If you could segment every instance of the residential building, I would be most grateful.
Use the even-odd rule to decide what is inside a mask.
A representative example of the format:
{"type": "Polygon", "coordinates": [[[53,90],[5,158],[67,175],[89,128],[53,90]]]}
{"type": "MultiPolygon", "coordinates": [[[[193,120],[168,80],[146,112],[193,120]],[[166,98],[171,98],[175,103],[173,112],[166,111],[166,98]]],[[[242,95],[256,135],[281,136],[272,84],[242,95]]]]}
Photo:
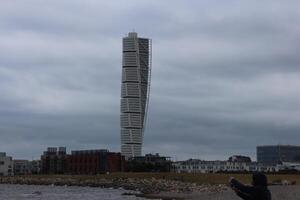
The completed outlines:
{"type": "Polygon", "coordinates": [[[279,170],[284,171],[299,171],[300,173],[300,164],[299,162],[297,163],[283,162],[277,165],[279,169],[279,170]]]}
{"type": "Polygon", "coordinates": [[[190,159],[186,161],[173,162],[172,167],[173,171],[179,173],[207,173],[228,172],[277,172],[279,168],[275,165],[263,165],[259,163],[255,162],[243,162],[221,161],[207,161],[195,159],[190,159]]]}
{"type": "Polygon", "coordinates": [[[24,175],[31,174],[31,172],[30,161],[26,160],[13,160],[14,171],[14,175],[24,175]]]}
{"type": "Polygon", "coordinates": [[[121,98],[121,114],[120,118],[121,132],[121,153],[127,158],[132,157],[141,156],[142,152],[143,137],[147,115],[150,88],[151,70],[151,40],[146,38],[139,38],[137,33],[133,32],[129,32],[128,37],[123,38],[123,52],[122,75],[121,98]]]}
{"type": "Polygon", "coordinates": [[[0,176],[12,176],[13,174],[13,162],[12,157],[8,156],[7,156],[5,152],[0,152],[0,176]]]}

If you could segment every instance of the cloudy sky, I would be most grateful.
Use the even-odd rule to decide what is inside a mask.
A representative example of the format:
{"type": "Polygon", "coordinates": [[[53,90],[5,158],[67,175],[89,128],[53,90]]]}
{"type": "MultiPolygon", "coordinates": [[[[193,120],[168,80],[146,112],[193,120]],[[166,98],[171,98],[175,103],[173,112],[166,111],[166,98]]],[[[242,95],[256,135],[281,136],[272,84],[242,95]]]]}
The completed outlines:
{"type": "Polygon", "coordinates": [[[270,144],[299,144],[300,138],[300,22],[299,1],[246,1],[188,0],[125,0],[104,1],[96,0],[64,0],[34,1],[2,0],[0,7],[0,151],[5,151],[16,158],[37,158],[47,146],[67,146],[67,150],[78,149],[107,148],[113,151],[120,151],[119,113],[121,74],[121,40],[129,31],[136,30],[140,36],[153,38],[153,67],[148,122],[144,140],[144,153],[158,152],[178,160],[190,158],[211,159],[224,159],[233,154],[248,155],[255,159],[255,145],[270,144]]]}

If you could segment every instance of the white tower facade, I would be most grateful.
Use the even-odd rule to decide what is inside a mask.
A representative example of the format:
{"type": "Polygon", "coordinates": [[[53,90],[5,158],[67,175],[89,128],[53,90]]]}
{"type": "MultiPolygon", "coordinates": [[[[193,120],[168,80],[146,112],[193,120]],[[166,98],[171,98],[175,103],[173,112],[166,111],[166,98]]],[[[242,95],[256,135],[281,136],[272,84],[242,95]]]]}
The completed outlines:
{"type": "Polygon", "coordinates": [[[144,131],[146,121],[150,89],[151,69],[151,40],[146,38],[139,38],[136,32],[130,32],[127,37],[123,38],[123,51],[122,74],[121,99],[121,114],[120,118],[121,130],[121,152],[126,158],[138,156],[141,156],[142,152],[142,148],[144,131]]]}

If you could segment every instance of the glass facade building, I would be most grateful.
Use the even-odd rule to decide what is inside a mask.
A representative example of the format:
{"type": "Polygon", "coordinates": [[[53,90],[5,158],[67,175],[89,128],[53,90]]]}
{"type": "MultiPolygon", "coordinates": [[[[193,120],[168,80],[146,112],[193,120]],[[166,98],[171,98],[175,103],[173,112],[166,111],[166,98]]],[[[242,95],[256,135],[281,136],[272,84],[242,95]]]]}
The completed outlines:
{"type": "Polygon", "coordinates": [[[257,146],[257,161],[261,163],[271,163],[290,162],[300,162],[300,146],[282,145],[270,145],[268,146],[257,146]]]}
{"type": "Polygon", "coordinates": [[[141,156],[142,150],[143,137],[146,119],[149,96],[151,68],[151,40],[146,38],[139,38],[136,32],[130,32],[127,37],[123,38],[123,52],[122,75],[121,98],[121,114],[120,118],[121,130],[121,152],[126,158],[138,156],[141,156]]]}

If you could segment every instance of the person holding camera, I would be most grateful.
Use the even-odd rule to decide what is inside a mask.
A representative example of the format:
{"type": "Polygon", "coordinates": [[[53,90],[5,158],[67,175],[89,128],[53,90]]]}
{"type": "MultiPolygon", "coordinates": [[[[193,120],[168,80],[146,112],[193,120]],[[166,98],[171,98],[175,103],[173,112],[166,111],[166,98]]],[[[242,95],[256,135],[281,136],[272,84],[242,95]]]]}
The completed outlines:
{"type": "Polygon", "coordinates": [[[271,194],[267,187],[267,178],[264,174],[260,173],[254,173],[252,177],[252,186],[247,186],[241,183],[234,178],[232,176],[229,180],[229,184],[230,186],[235,192],[238,196],[245,200],[271,200],[271,194]]]}

